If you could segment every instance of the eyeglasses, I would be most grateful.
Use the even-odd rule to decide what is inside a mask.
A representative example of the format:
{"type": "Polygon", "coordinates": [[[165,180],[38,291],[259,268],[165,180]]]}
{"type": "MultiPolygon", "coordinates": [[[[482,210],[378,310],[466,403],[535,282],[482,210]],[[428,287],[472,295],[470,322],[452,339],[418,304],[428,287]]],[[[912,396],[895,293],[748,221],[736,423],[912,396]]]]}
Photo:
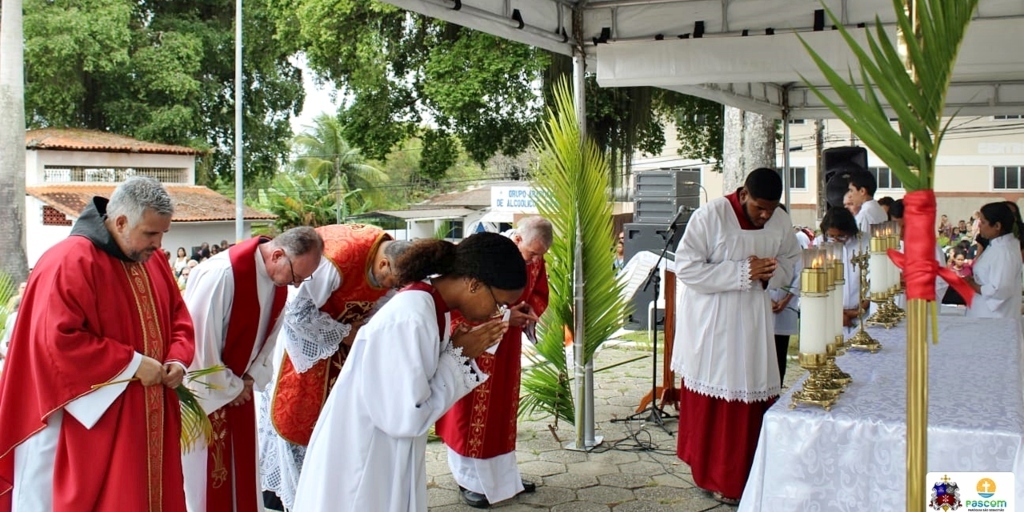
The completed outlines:
{"type": "Polygon", "coordinates": [[[294,271],[292,260],[285,253],[284,257],[289,264],[289,268],[291,273],[292,279],[290,283],[291,284],[298,286],[302,283],[311,281],[313,276],[311,275],[303,279],[299,280],[296,275],[294,271]]]}
{"type": "Polygon", "coordinates": [[[490,286],[485,285],[493,300],[495,305],[495,312],[491,318],[502,317],[508,309],[508,305],[500,303],[497,299],[492,290],[490,286]]]}

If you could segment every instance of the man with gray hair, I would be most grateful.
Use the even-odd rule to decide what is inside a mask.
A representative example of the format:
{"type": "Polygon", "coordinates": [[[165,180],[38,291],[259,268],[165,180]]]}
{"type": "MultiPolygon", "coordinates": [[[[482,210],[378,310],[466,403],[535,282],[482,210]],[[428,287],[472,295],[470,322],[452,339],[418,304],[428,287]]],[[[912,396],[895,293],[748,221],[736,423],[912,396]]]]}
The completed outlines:
{"type": "Polygon", "coordinates": [[[320,263],[323,246],[322,237],[312,227],[295,227],[274,238],[254,237],[208,259],[192,270],[184,294],[196,330],[196,352],[190,371],[224,365],[224,371],[199,378],[196,393],[213,426],[213,443],[200,443],[198,448],[182,455],[187,505],[190,512],[232,510],[236,512],[256,512],[262,499],[258,486],[259,470],[257,459],[256,417],[253,396],[254,388],[261,391],[271,380],[276,331],[287,296],[287,285],[298,286],[312,277],[320,263]]]}
{"type": "Polygon", "coordinates": [[[151,257],[160,250],[163,234],[169,230],[174,207],[164,187],[153,178],[131,177],[115,189],[110,200],[95,196],[76,222],[70,236],[44,253],[31,273],[10,344],[7,364],[0,380],[0,509],[66,512],[85,510],[157,510],[183,512],[185,508],[180,453],[180,407],[174,388],[180,385],[194,352],[192,322],[166,259],[151,257]]]}
{"type": "MultiPolygon", "coordinates": [[[[534,492],[536,484],[521,479],[515,452],[521,368],[521,348],[524,329],[533,326],[547,307],[549,291],[544,256],[553,243],[553,229],[550,221],[539,216],[531,216],[520,220],[516,228],[504,234],[516,243],[527,265],[527,284],[518,301],[509,307],[508,328],[496,350],[489,350],[475,360],[480,370],[491,377],[458,402],[436,423],[436,431],[448,447],[448,461],[464,502],[475,508],[488,508],[490,504],[511,498],[522,492],[534,492]]],[[[453,338],[477,335],[485,330],[470,331],[461,315],[452,313],[453,338]]],[[[501,316],[490,321],[502,321],[501,316]]]]}

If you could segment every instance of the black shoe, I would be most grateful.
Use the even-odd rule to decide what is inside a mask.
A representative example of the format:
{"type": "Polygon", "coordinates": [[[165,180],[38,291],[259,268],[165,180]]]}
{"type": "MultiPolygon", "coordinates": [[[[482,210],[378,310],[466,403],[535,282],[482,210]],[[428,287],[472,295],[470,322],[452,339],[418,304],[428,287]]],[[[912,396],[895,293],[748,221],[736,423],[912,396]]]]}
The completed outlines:
{"type": "Polygon", "coordinates": [[[486,509],[490,507],[490,504],[485,495],[471,491],[460,486],[460,496],[465,503],[471,507],[481,509],[486,509]]]}
{"type": "Polygon", "coordinates": [[[536,483],[523,479],[522,484],[524,488],[523,493],[532,493],[536,491],[536,483]]]}

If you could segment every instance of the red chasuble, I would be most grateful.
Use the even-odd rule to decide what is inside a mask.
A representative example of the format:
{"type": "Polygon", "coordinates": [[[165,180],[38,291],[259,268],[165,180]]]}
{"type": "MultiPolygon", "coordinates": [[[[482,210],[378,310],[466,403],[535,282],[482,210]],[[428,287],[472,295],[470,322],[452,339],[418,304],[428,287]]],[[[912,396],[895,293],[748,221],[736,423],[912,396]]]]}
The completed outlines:
{"type": "MultiPolygon", "coordinates": [[[[484,353],[475,360],[482,372],[490,376],[486,381],[456,403],[436,424],[436,431],[448,447],[463,456],[481,459],[486,459],[514,451],[516,446],[517,422],[520,389],[522,328],[509,326],[495,354],[484,353]]],[[[543,260],[537,264],[527,264],[527,284],[517,304],[523,302],[529,303],[536,315],[540,316],[547,308],[549,291],[545,264],[543,260]]],[[[453,312],[453,326],[466,321],[458,312],[453,312]]]]}
{"type": "MultiPolygon", "coordinates": [[[[15,447],[45,427],[48,417],[71,401],[89,393],[92,385],[108,382],[128,367],[135,351],[163,362],[178,360],[187,366],[195,353],[191,320],[167,261],[158,253],[143,264],[119,260],[83,236],[71,236],[46,252],[32,271],[0,384],[0,511],[10,511],[15,447]]],[[[185,512],[180,443],[180,408],[175,392],[161,385],[146,387],[132,381],[89,431],[70,414],[63,415],[54,465],[53,512],[106,511],[185,512]]]]}
{"type": "MultiPolygon", "coordinates": [[[[207,511],[225,510],[250,511],[259,510],[257,489],[258,467],[256,456],[256,421],[254,400],[244,404],[222,407],[210,415],[215,440],[207,449],[207,511]]],[[[246,373],[256,344],[263,345],[274,326],[287,298],[287,287],[276,287],[264,339],[256,340],[261,315],[257,285],[256,254],[260,244],[270,239],[257,237],[236,245],[229,250],[234,286],[234,292],[222,356],[223,363],[240,379],[246,373]]]]}
{"type": "MultiPolygon", "coordinates": [[[[377,301],[387,293],[387,289],[373,286],[367,279],[380,243],[392,238],[380,228],[358,224],[324,226],[316,229],[324,241],[324,256],[330,260],[340,274],[342,282],[320,309],[339,322],[349,324],[367,319],[377,301]]],[[[290,443],[307,446],[324,403],[346,359],[349,347],[342,344],[334,355],[315,364],[304,373],[297,373],[286,352],[275,386],[271,410],[272,422],[279,435],[290,443]]]]}
{"type": "MultiPolygon", "coordinates": [[[[685,382],[680,387],[680,410],[687,411],[680,420],[677,441],[677,456],[691,466],[691,470],[694,481],[700,488],[719,493],[725,497],[738,500],[742,494],[754,456],[764,415],[775,402],[775,397],[767,401],[750,403],[738,401],[732,402],[699,394],[686,387],[685,382]]],[[[762,229],[753,225],[748,218],[739,199],[738,190],[726,196],[742,230],[753,230],[762,229]]]]}

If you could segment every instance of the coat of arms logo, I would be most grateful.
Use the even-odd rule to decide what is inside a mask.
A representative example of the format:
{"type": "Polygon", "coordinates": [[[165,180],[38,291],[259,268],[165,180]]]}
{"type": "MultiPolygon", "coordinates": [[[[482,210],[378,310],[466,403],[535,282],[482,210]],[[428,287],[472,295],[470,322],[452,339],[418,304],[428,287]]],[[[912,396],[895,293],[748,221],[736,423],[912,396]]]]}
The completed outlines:
{"type": "Polygon", "coordinates": [[[962,505],[958,484],[950,479],[948,475],[944,475],[941,481],[937,482],[932,486],[931,499],[928,505],[934,510],[939,510],[946,511],[959,509],[962,505]]]}

